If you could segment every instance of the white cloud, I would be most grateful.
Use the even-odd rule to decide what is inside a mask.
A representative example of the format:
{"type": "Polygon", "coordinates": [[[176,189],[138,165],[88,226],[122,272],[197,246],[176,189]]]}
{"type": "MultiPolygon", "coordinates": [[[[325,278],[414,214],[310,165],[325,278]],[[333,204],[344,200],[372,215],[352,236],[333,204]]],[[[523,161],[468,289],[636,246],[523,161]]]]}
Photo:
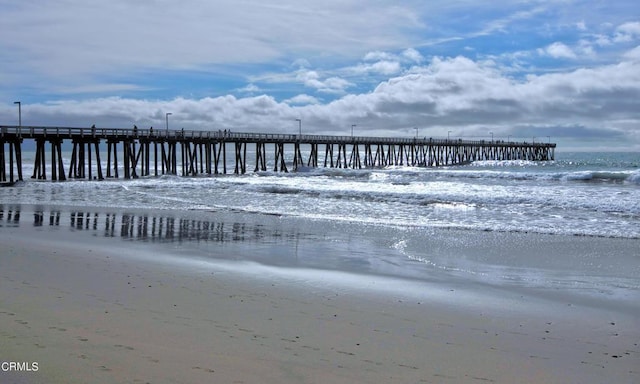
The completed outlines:
{"type": "Polygon", "coordinates": [[[364,56],[363,60],[366,61],[376,61],[391,60],[395,60],[396,56],[390,53],[386,52],[379,51],[375,51],[373,52],[369,52],[364,56]]]}
{"type": "Polygon", "coordinates": [[[616,33],[614,39],[617,42],[627,42],[635,40],[640,37],[640,22],[629,22],[621,25],[616,29],[616,33]]]}
{"type": "Polygon", "coordinates": [[[597,54],[593,46],[592,42],[585,39],[581,39],[578,43],[576,49],[580,52],[581,56],[593,57],[597,54]]]}
{"type": "Polygon", "coordinates": [[[623,55],[624,58],[631,61],[640,61],[640,46],[638,46],[633,49],[627,52],[623,55]]]}
{"type": "Polygon", "coordinates": [[[572,49],[563,43],[559,42],[556,42],[543,49],[538,50],[539,54],[549,56],[553,58],[574,59],[576,58],[576,54],[574,53],[572,49]]]}
{"type": "Polygon", "coordinates": [[[289,104],[301,105],[316,104],[320,104],[320,100],[319,100],[315,97],[305,94],[301,94],[293,97],[282,102],[289,104]]]}
{"type": "Polygon", "coordinates": [[[612,44],[612,41],[610,37],[605,35],[599,34],[595,36],[594,43],[599,46],[604,47],[608,46],[612,44]]]}
{"type": "Polygon", "coordinates": [[[319,92],[330,93],[342,93],[349,87],[353,85],[353,84],[346,80],[338,77],[321,78],[321,76],[317,71],[301,69],[296,72],[296,80],[302,83],[306,86],[318,90],[319,92]]]}
{"type": "Polygon", "coordinates": [[[345,90],[353,85],[352,83],[344,79],[337,77],[330,77],[321,82],[322,87],[317,88],[319,91],[329,93],[341,93],[345,91],[345,90]]]}
{"type": "Polygon", "coordinates": [[[261,92],[261,89],[257,86],[254,84],[253,83],[246,85],[247,86],[238,89],[237,91],[241,93],[247,93],[251,94],[252,93],[256,93],[261,92]]]}
{"type": "Polygon", "coordinates": [[[351,67],[345,68],[344,72],[351,74],[360,75],[373,74],[389,76],[398,74],[402,72],[404,64],[419,64],[424,61],[424,57],[414,48],[408,48],[398,54],[390,53],[392,52],[376,51],[367,53],[362,60],[365,62],[351,67]]]}
{"type": "Polygon", "coordinates": [[[424,61],[424,57],[416,50],[413,48],[409,48],[402,52],[402,56],[410,61],[411,61],[415,63],[420,63],[424,61]]]}
{"type": "Polygon", "coordinates": [[[398,74],[402,68],[400,62],[394,61],[383,60],[373,63],[364,63],[347,69],[347,71],[351,73],[360,75],[374,73],[372,74],[391,75],[398,74]]]}

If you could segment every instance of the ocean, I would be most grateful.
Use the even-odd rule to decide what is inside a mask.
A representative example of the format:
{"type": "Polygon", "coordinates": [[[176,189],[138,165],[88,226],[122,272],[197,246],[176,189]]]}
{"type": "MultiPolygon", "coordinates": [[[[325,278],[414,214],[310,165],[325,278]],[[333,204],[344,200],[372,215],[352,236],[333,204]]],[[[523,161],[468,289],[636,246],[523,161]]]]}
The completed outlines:
{"type": "MultiPolygon", "coordinates": [[[[281,269],[294,276],[296,270],[323,272],[346,272],[355,276],[383,276],[450,285],[471,283],[495,289],[532,291],[542,295],[550,291],[624,302],[637,309],[640,296],[640,156],[635,153],[556,153],[556,161],[482,161],[464,165],[436,168],[395,167],[357,170],[325,168],[304,168],[295,173],[267,172],[191,177],[166,176],[126,179],[49,181],[26,180],[11,187],[0,188],[0,237],[4,226],[23,226],[39,230],[75,232],[79,237],[131,243],[132,249],[145,246],[179,258],[213,262],[252,263],[281,269]]],[[[23,154],[25,179],[32,173],[33,154],[23,154]]]]}

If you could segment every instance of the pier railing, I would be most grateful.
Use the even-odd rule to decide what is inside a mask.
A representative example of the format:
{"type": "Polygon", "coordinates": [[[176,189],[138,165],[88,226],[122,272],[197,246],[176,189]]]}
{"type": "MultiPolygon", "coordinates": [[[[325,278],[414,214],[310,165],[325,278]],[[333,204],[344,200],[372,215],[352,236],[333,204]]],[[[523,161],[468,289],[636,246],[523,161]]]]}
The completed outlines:
{"type": "Polygon", "coordinates": [[[286,134],[235,132],[227,130],[204,131],[200,130],[171,130],[147,128],[96,128],[74,127],[40,126],[0,126],[0,137],[15,136],[23,139],[54,138],[80,138],[115,139],[123,138],[189,140],[207,139],[233,141],[261,142],[306,143],[341,143],[350,144],[354,142],[361,144],[391,144],[402,145],[411,144],[458,145],[462,146],[529,145],[541,147],[556,147],[556,143],[494,140],[472,140],[417,137],[348,136],[301,134],[286,134]]]}

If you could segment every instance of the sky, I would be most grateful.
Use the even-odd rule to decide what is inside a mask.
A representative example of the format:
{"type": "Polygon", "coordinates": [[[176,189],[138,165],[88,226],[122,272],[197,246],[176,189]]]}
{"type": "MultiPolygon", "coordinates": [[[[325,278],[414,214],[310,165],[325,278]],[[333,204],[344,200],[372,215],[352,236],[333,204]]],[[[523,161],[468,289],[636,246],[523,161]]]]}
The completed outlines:
{"type": "Polygon", "coordinates": [[[448,0],[444,1],[352,0],[182,0],[0,0],[0,125],[17,125],[19,100],[23,126],[55,126],[129,128],[133,126],[174,129],[274,133],[326,134],[374,136],[512,140],[556,142],[560,151],[640,151],[640,4],[635,0],[582,1],[578,0],[523,1],[448,0]]]}

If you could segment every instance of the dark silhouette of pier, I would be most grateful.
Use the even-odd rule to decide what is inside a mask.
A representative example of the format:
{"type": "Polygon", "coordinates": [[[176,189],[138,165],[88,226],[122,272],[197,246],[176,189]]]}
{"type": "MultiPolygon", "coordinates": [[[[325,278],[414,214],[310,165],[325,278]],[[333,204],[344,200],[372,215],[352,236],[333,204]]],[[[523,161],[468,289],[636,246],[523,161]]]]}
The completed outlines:
{"type": "Polygon", "coordinates": [[[22,143],[26,140],[33,140],[36,150],[32,178],[46,181],[48,168],[51,180],[121,178],[135,178],[144,176],[175,175],[190,176],[234,173],[243,174],[252,166],[254,172],[271,170],[285,172],[299,170],[304,167],[323,167],[356,169],[394,166],[435,167],[462,164],[482,160],[524,160],[543,161],[554,160],[555,143],[421,138],[310,135],[254,133],[238,133],[225,130],[207,131],[148,129],[92,128],[40,126],[0,126],[0,183],[11,183],[23,179],[22,143]],[[66,140],[72,143],[71,159],[65,164],[62,154],[62,144],[66,140]],[[106,148],[106,165],[100,158],[106,148]],[[248,153],[247,146],[254,148],[248,153]]]}

